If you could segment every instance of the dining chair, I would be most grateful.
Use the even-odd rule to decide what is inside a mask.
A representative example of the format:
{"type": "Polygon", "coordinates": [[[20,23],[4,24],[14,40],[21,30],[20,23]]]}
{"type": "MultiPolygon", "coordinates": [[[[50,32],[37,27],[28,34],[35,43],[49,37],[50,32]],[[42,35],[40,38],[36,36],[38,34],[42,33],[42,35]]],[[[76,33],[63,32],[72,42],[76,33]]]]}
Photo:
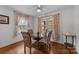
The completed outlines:
{"type": "Polygon", "coordinates": [[[42,43],[43,41],[46,45],[46,48],[49,53],[51,49],[50,41],[51,42],[50,38],[51,40],[52,31],[48,31],[50,32],[45,33],[45,35],[43,39],[42,38],[42,43]]]}
{"type": "Polygon", "coordinates": [[[21,32],[22,35],[24,40],[24,54],[26,54],[26,46],[28,46],[30,50],[30,55],[31,53],[31,37],[29,32],[21,32]]]}
{"type": "Polygon", "coordinates": [[[34,30],[30,29],[28,31],[31,37],[32,35],[33,37],[33,31],[34,30]]]}
{"type": "Polygon", "coordinates": [[[51,49],[51,43],[50,45],[51,41],[52,32],[51,30],[48,34],[47,39],[48,51],[52,50],[51,49]]]}

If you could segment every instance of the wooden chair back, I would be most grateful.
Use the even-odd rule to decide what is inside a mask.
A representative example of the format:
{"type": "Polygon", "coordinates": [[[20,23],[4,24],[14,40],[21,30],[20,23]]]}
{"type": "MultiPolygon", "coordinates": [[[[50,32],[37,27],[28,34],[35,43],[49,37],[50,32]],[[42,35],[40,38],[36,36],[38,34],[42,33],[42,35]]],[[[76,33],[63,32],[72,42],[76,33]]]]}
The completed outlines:
{"type": "Polygon", "coordinates": [[[50,51],[51,47],[50,42],[51,42],[50,38],[51,39],[52,32],[51,30],[48,34],[47,39],[48,51],[50,51]]]}
{"type": "Polygon", "coordinates": [[[31,37],[29,32],[21,32],[22,35],[24,40],[24,52],[26,55],[26,46],[30,46],[31,44],[31,37]]]}

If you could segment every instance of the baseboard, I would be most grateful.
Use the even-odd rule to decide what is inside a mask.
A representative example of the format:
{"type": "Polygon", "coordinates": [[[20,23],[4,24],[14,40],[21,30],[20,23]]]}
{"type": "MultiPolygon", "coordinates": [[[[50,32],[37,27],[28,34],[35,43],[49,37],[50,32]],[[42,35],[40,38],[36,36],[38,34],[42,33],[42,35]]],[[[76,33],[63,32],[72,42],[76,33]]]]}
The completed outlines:
{"type": "Polygon", "coordinates": [[[16,42],[5,46],[0,48],[0,49],[8,47],[22,42],[25,40],[21,40],[21,41],[16,42]]]}
{"type": "Polygon", "coordinates": [[[59,41],[52,41],[50,42],[55,42],[61,44],[65,44],[59,41]]]}
{"type": "Polygon", "coordinates": [[[59,43],[57,44],[63,45],[65,44],[57,41],[50,41],[52,42],[59,43]]]}

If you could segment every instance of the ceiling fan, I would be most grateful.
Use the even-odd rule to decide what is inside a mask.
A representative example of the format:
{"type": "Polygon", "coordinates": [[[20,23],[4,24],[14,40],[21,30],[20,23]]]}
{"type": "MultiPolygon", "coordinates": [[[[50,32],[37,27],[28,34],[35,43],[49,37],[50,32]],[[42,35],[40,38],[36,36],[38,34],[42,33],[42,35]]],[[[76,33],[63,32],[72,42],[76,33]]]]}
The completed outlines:
{"type": "Polygon", "coordinates": [[[43,7],[41,6],[43,5],[37,5],[37,10],[36,8],[37,12],[41,12],[43,7]]]}

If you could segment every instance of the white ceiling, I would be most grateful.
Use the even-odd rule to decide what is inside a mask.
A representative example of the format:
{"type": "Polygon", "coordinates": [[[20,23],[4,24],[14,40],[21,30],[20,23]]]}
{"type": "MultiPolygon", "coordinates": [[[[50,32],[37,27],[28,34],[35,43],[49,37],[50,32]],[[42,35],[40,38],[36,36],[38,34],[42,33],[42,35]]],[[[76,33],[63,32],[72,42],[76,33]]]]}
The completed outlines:
{"type": "Polygon", "coordinates": [[[9,7],[13,8],[15,10],[25,14],[33,16],[37,16],[43,14],[50,12],[52,12],[59,9],[63,7],[63,5],[41,5],[42,9],[43,10],[39,13],[36,11],[37,7],[37,5],[9,5],[9,7]]]}

